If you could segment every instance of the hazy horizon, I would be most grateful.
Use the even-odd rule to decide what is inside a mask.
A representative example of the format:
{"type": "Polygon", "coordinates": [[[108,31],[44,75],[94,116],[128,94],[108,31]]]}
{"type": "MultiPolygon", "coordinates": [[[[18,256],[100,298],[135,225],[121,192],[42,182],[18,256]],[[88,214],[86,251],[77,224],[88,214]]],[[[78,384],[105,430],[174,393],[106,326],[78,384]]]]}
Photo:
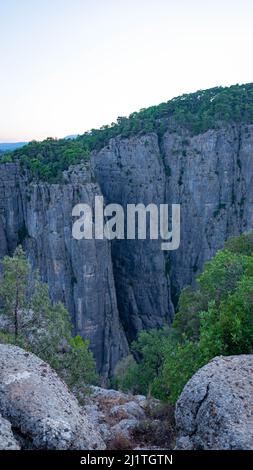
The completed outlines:
{"type": "Polygon", "coordinates": [[[80,134],[92,128],[97,128],[115,121],[118,116],[125,116],[142,108],[158,104],[179,95],[217,86],[227,86],[252,82],[251,63],[250,59],[253,39],[252,20],[253,6],[250,0],[235,1],[217,0],[205,5],[199,0],[156,0],[119,1],[63,0],[12,0],[0,3],[0,30],[1,76],[0,99],[1,105],[0,128],[0,142],[11,142],[41,140],[47,137],[63,137],[73,134],[80,134]]]}

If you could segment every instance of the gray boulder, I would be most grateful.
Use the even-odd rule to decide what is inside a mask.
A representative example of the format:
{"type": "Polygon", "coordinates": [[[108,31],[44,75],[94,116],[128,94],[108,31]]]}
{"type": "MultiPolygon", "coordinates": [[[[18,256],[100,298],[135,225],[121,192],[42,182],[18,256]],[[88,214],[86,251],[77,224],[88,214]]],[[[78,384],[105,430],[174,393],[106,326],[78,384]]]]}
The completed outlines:
{"type": "Polygon", "coordinates": [[[69,449],[104,449],[105,445],[102,439],[79,406],[77,400],[69,391],[67,387],[59,378],[49,365],[34,355],[15,346],[0,344],[0,412],[4,418],[8,420],[15,429],[16,433],[28,442],[27,447],[41,449],[58,449],[62,450],[69,449]]]}
{"type": "Polygon", "coordinates": [[[145,413],[139,404],[134,401],[130,401],[124,404],[118,405],[113,406],[110,411],[110,415],[113,416],[118,417],[116,416],[126,415],[127,418],[133,418],[140,419],[145,417],[145,413]]]}
{"type": "Polygon", "coordinates": [[[221,449],[245,450],[253,449],[253,355],[239,355],[241,356],[216,357],[208,364],[199,370],[186,385],[176,405],[176,422],[179,429],[179,436],[177,440],[176,449],[210,449],[217,450],[221,449]]]}
{"type": "Polygon", "coordinates": [[[0,450],[18,450],[20,449],[19,445],[14,436],[11,429],[11,424],[0,415],[0,450]]]}
{"type": "Polygon", "coordinates": [[[132,432],[137,428],[138,424],[138,420],[135,418],[131,418],[127,419],[123,419],[116,424],[111,428],[111,437],[114,438],[117,436],[122,436],[127,439],[130,439],[131,435],[132,432]]]}

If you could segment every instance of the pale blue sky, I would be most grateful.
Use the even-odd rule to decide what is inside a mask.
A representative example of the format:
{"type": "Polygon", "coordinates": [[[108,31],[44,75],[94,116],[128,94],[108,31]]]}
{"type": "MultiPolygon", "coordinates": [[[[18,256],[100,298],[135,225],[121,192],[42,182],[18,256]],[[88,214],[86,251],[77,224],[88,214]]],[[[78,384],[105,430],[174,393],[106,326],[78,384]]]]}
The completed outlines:
{"type": "Polygon", "coordinates": [[[49,136],[56,137],[77,133],[115,121],[118,116],[126,115],[141,108],[160,103],[180,94],[218,85],[252,82],[253,18],[253,0],[69,0],[0,0],[0,141],[39,139],[49,136]]]}

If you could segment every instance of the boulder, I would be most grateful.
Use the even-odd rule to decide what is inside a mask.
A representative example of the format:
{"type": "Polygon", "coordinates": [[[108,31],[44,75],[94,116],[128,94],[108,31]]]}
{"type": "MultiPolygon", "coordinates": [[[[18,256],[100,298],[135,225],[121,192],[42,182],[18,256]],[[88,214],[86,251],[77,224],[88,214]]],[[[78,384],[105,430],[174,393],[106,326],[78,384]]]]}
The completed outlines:
{"type": "Polygon", "coordinates": [[[176,421],[179,433],[176,445],[176,449],[246,450],[253,449],[253,355],[242,355],[238,356],[217,357],[197,372],[185,386],[176,406],[176,421]]]}
{"type": "Polygon", "coordinates": [[[163,404],[158,400],[141,395],[134,395],[130,393],[125,393],[121,391],[106,389],[99,387],[92,386],[88,395],[84,399],[84,410],[99,431],[107,445],[107,448],[115,450],[123,449],[144,449],[155,450],[163,448],[173,448],[175,439],[174,424],[174,409],[169,413],[168,407],[163,404]]]}
{"type": "Polygon", "coordinates": [[[29,441],[29,448],[42,449],[57,449],[62,450],[71,449],[104,449],[105,445],[102,439],[80,407],[75,397],[70,392],[67,387],[49,365],[33,354],[29,353],[18,347],[10,345],[0,344],[0,412],[4,418],[8,420],[15,429],[16,433],[29,441]]]}
{"type": "Polygon", "coordinates": [[[139,404],[132,400],[124,404],[118,405],[113,406],[110,411],[110,415],[115,417],[125,415],[127,419],[128,418],[133,418],[140,419],[145,417],[145,413],[144,411],[139,404]]]}
{"type": "Polygon", "coordinates": [[[11,425],[11,424],[0,415],[0,450],[18,450],[21,448],[20,447],[14,436],[12,432],[11,425]]]}
{"type": "Polygon", "coordinates": [[[131,434],[137,427],[139,423],[139,421],[135,418],[130,418],[126,419],[121,420],[111,428],[111,437],[114,438],[119,435],[122,436],[127,439],[130,439],[131,435],[131,434]]]}

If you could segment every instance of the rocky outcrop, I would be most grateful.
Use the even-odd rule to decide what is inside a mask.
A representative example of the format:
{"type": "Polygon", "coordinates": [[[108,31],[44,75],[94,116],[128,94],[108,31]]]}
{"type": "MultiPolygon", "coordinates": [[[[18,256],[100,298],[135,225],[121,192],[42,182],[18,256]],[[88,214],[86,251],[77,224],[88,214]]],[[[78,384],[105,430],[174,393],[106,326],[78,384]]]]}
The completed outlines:
{"type": "Polygon", "coordinates": [[[253,355],[242,355],[240,356],[217,357],[198,371],[186,385],[176,405],[176,422],[179,429],[179,436],[176,449],[233,450],[253,450],[253,355]]]}
{"type": "MultiPolygon", "coordinates": [[[[105,446],[102,439],[80,407],[75,397],[69,392],[67,388],[50,366],[34,355],[14,346],[0,344],[0,412],[3,418],[7,419],[20,442],[22,448],[66,450],[79,449],[103,449],[105,446]]],[[[8,423],[0,418],[0,442],[7,448],[19,447],[13,437],[8,423]]]]}
{"type": "Polygon", "coordinates": [[[10,422],[5,419],[0,415],[0,450],[20,450],[20,447],[17,441],[14,436],[13,432],[12,431],[10,422]]]}
{"type": "Polygon", "coordinates": [[[93,182],[91,171],[83,165],[73,168],[64,174],[65,184],[34,183],[28,179],[28,175],[22,175],[19,166],[15,164],[0,165],[0,257],[13,251],[19,242],[23,243],[30,261],[35,268],[39,268],[43,280],[48,282],[51,296],[54,301],[62,301],[67,307],[72,317],[76,333],[82,335],[84,339],[89,339],[95,357],[99,372],[106,376],[111,375],[113,369],[120,358],[127,353],[128,347],[124,332],[120,323],[117,305],[111,258],[110,245],[107,240],[75,240],[72,236],[72,210],[75,204],[82,202],[88,204],[93,208],[95,196],[100,194],[100,190],[97,184],[93,182]]]}
{"type": "Polygon", "coordinates": [[[230,125],[226,127],[193,136],[185,129],[178,127],[175,132],[168,131],[161,137],[154,133],[125,139],[120,138],[112,139],[107,147],[93,155],[93,163],[97,179],[108,202],[120,203],[125,207],[126,203],[179,203],[181,207],[181,241],[179,249],[166,255],[161,252],[160,243],[145,241],[113,241],[113,262],[119,309],[123,324],[131,331],[144,327],[156,326],[171,319],[173,312],[171,300],[176,303],[178,294],[183,287],[194,282],[197,273],[201,271],[203,264],[224,246],[224,241],[229,237],[253,229],[253,170],[252,165],[253,125],[230,125]]]}
{"type": "Polygon", "coordinates": [[[89,396],[84,397],[85,404],[84,409],[86,414],[95,425],[100,432],[106,444],[108,449],[116,450],[131,449],[156,449],[173,448],[175,435],[174,414],[174,409],[169,405],[163,404],[158,400],[139,395],[128,394],[120,391],[105,389],[98,387],[91,387],[89,396]]]}

